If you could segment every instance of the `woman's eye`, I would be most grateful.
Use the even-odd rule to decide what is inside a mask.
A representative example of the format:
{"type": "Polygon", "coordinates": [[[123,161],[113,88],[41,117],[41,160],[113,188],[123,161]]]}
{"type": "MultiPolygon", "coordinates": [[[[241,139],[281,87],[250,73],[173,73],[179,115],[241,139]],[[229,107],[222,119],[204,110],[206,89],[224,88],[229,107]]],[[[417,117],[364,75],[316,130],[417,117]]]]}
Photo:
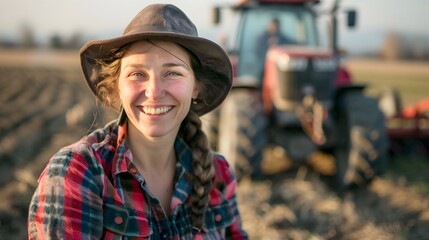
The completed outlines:
{"type": "Polygon", "coordinates": [[[183,75],[178,72],[171,71],[173,72],[168,72],[168,74],[166,75],[171,76],[181,76],[183,75]]]}
{"type": "Polygon", "coordinates": [[[139,72],[133,72],[135,73],[131,73],[130,76],[140,77],[144,75],[143,74],[139,72]]]}
{"type": "Polygon", "coordinates": [[[147,75],[141,72],[133,72],[129,74],[128,77],[131,80],[143,80],[145,79],[147,75]]]}

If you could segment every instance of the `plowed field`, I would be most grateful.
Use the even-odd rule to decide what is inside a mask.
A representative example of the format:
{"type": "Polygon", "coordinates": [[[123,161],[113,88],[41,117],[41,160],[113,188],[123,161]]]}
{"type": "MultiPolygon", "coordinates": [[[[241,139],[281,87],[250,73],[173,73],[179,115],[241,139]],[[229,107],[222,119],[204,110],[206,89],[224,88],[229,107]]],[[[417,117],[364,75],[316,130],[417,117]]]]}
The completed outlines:
{"type": "MultiPolygon", "coordinates": [[[[390,163],[388,175],[376,179],[369,187],[351,192],[341,199],[329,187],[327,178],[322,176],[319,172],[304,166],[297,169],[285,169],[274,174],[263,181],[255,182],[244,180],[238,184],[238,198],[244,226],[253,239],[429,239],[429,206],[428,189],[421,188],[416,183],[427,183],[429,178],[429,162],[404,156],[390,163]],[[404,166],[415,166],[406,172],[404,166]]],[[[0,239],[27,239],[26,222],[29,201],[37,184],[37,178],[51,156],[61,147],[77,140],[92,129],[102,125],[113,117],[112,113],[95,104],[92,96],[83,82],[76,55],[70,54],[66,60],[49,57],[49,63],[38,62],[38,57],[24,55],[20,57],[3,57],[0,62],[0,239]]]]}

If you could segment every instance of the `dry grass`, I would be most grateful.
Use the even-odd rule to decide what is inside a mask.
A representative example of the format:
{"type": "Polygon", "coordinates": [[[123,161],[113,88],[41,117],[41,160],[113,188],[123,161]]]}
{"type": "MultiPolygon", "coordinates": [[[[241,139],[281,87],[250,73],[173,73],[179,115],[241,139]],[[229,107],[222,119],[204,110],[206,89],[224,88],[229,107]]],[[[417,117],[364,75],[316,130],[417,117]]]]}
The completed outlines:
{"type": "Polygon", "coordinates": [[[79,67],[79,50],[74,50],[54,51],[45,49],[25,50],[16,50],[4,49],[0,48],[0,65],[5,66],[17,66],[40,67],[51,67],[62,68],[79,67]]]}
{"type": "Polygon", "coordinates": [[[389,87],[397,89],[401,96],[403,102],[403,106],[414,104],[423,99],[429,97],[429,62],[416,62],[394,61],[385,61],[366,59],[352,59],[348,61],[347,66],[349,69],[355,82],[360,83],[368,84],[368,94],[376,95],[384,88],[389,87]]]}

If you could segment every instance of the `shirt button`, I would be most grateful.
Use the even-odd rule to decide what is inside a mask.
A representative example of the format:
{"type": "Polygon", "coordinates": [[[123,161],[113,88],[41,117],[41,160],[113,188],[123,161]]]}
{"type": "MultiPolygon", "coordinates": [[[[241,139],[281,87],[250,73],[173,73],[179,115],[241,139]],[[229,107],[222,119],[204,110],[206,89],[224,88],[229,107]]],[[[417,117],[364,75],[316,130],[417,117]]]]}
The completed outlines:
{"type": "Polygon", "coordinates": [[[116,216],[114,220],[116,224],[121,224],[123,222],[123,218],[119,216],[117,216],[117,218],[116,216]]]}
{"type": "Polygon", "coordinates": [[[135,168],[130,168],[130,172],[134,174],[137,173],[137,169],[135,168]]]}
{"type": "Polygon", "coordinates": [[[222,216],[218,214],[216,215],[215,216],[215,221],[218,222],[222,220],[222,216]]]}

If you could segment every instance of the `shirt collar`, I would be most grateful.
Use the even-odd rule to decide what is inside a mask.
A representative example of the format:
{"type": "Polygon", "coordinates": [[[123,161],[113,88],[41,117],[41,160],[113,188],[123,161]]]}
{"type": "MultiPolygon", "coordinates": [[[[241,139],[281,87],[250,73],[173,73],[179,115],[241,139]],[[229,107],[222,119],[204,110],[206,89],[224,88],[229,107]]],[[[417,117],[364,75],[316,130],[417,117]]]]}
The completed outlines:
{"type": "MultiPolygon", "coordinates": [[[[127,172],[129,167],[128,166],[131,161],[132,155],[130,150],[127,145],[127,139],[126,141],[127,132],[128,126],[127,128],[127,123],[122,124],[124,125],[119,125],[117,129],[118,133],[116,149],[115,156],[113,162],[112,174],[115,174],[123,172],[127,172]]],[[[174,148],[176,153],[177,159],[180,164],[187,172],[192,173],[192,150],[188,145],[181,137],[177,136],[174,143],[174,148]]]]}
{"type": "Polygon", "coordinates": [[[193,160],[192,155],[192,151],[190,147],[185,142],[182,138],[178,137],[177,136],[174,145],[175,150],[178,161],[184,168],[184,169],[190,173],[192,173],[192,164],[193,160]]]}
{"type": "Polygon", "coordinates": [[[127,164],[127,160],[125,159],[130,159],[131,155],[130,156],[130,151],[126,145],[127,125],[127,123],[125,123],[121,125],[118,125],[117,132],[118,132],[117,136],[115,153],[114,158],[112,164],[112,174],[114,175],[122,172],[126,172],[128,171],[127,164]]]}

